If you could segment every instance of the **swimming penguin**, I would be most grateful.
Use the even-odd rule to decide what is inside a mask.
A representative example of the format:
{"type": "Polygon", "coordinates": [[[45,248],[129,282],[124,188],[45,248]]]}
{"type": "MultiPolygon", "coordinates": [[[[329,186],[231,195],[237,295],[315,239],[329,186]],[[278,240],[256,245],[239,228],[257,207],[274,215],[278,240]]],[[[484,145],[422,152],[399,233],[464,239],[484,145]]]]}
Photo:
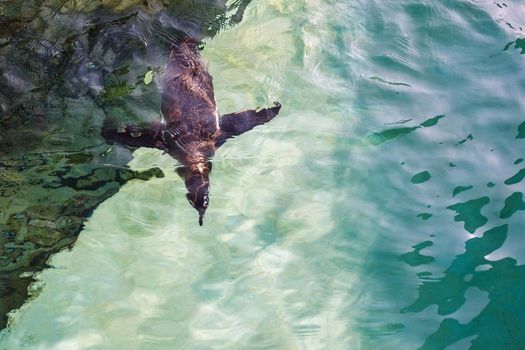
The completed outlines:
{"type": "Polygon", "coordinates": [[[191,37],[187,37],[172,47],[163,78],[163,87],[161,103],[162,119],[146,125],[134,125],[128,124],[115,127],[106,122],[101,133],[109,143],[115,142],[131,147],[147,147],[160,149],[166,152],[181,163],[183,167],[177,169],[178,174],[184,179],[187,190],[186,196],[189,202],[199,212],[199,225],[202,226],[205,212],[209,204],[209,178],[212,168],[211,160],[217,149],[229,139],[270,121],[279,113],[281,106],[279,102],[274,102],[274,107],[257,110],[251,110],[219,116],[216,105],[212,78],[199,54],[199,42],[191,37]]]}

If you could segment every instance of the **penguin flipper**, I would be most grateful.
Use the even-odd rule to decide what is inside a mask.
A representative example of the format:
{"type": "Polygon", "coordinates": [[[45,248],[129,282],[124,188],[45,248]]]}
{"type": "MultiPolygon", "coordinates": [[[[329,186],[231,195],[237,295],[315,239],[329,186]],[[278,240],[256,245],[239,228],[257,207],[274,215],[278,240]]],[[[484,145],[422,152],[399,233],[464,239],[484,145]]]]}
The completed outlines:
{"type": "Polygon", "coordinates": [[[106,121],[103,126],[102,131],[102,135],[108,143],[116,143],[133,148],[145,147],[165,150],[165,144],[162,139],[162,133],[163,127],[161,122],[154,122],[149,124],[141,125],[126,124],[118,126],[109,121],[106,121]]]}
{"type": "Polygon", "coordinates": [[[265,124],[277,116],[282,105],[278,102],[274,102],[274,107],[258,110],[247,110],[242,112],[227,114],[224,115],[220,118],[219,125],[221,132],[217,142],[217,146],[221,145],[229,138],[240,135],[245,132],[250,130],[259,125],[265,124]]]}

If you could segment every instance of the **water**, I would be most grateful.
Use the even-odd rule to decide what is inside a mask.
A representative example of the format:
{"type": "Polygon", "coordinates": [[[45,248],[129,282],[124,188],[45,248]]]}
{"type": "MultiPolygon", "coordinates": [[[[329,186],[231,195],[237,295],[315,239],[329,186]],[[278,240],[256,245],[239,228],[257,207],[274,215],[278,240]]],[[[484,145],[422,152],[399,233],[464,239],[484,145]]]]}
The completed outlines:
{"type": "MultiPolygon", "coordinates": [[[[225,113],[280,101],[284,108],[275,120],[227,143],[217,152],[211,183],[212,197],[204,228],[197,225],[195,211],[186,203],[184,186],[173,170],[176,161],[154,150],[139,149],[129,165],[137,171],[160,167],[166,177],[128,183],[96,209],[72,249],[55,254],[32,287],[34,297],[11,316],[9,327],[2,332],[0,347],[8,349],[252,349],[523,349],[525,272],[522,233],[525,222],[523,196],[525,120],[523,34],[525,7],[519,2],[496,3],[488,1],[271,1],[250,2],[240,23],[207,39],[203,54],[213,75],[219,110],[225,113]]],[[[151,115],[158,113],[158,97],[145,105],[130,103],[132,110],[151,115]]],[[[138,90],[129,99],[140,100],[146,92],[138,90]]]]}

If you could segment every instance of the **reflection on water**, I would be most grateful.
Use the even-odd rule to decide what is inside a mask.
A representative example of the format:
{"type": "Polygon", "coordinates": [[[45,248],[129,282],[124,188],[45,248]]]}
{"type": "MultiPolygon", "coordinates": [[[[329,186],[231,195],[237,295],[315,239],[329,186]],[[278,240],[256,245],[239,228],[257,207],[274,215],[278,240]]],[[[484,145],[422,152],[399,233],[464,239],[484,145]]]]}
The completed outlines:
{"type": "Polygon", "coordinates": [[[475,288],[488,294],[489,302],[467,322],[459,322],[456,318],[450,317],[444,318],[436,332],[429,336],[422,347],[424,349],[443,349],[459,340],[476,335],[471,344],[471,348],[518,349],[523,343],[523,337],[522,330],[525,325],[525,321],[519,312],[525,301],[523,292],[525,285],[523,281],[525,271],[523,266],[518,266],[516,260],[509,257],[496,261],[491,261],[485,258],[503,245],[508,233],[508,225],[504,224],[488,230],[479,238],[473,238],[465,242],[465,252],[454,259],[449,267],[445,270],[442,278],[434,279],[427,276],[421,277],[423,283],[419,288],[419,298],[412,304],[401,312],[418,312],[431,305],[437,305],[437,314],[442,315],[452,315],[466,304],[466,294],[469,289],[475,288]]]}
{"type": "MultiPolygon", "coordinates": [[[[72,250],[54,255],[33,286],[35,298],[10,317],[10,326],[0,335],[1,348],[101,348],[162,349],[184,348],[351,349],[523,349],[524,244],[520,234],[525,224],[523,141],[525,134],[523,87],[524,57],[521,53],[525,12],[521,4],[461,1],[271,1],[254,1],[243,10],[227,12],[244,15],[235,27],[207,37],[203,53],[213,75],[219,110],[239,110],[278,99],[283,103],[282,115],[269,125],[223,146],[214,161],[213,204],[204,227],[199,229],[183,197],[184,186],[174,173],[175,161],[155,150],[138,150],[131,164],[133,174],[160,175],[146,182],[130,181],[95,211],[72,250]]],[[[69,76],[72,82],[49,95],[64,101],[44,115],[57,116],[56,123],[41,122],[57,132],[52,137],[37,138],[39,130],[15,129],[3,141],[18,131],[30,133],[45,148],[52,148],[71,137],[65,130],[79,128],[87,145],[97,132],[97,121],[107,114],[141,120],[154,119],[159,105],[157,82],[162,73],[165,24],[174,21],[150,8],[135,13],[134,4],[122,3],[110,12],[107,7],[87,8],[67,23],[74,28],[88,12],[105,19],[103,27],[72,41],[69,61],[79,62],[69,76]],[[139,23],[160,36],[146,37],[147,47],[143,44],[139,23]]],[[[26,70],[11,66],[2,77],[20,90],[15,101],[31,101],[26,70]]],[[[99,176],[65,175],[56,169],[48,183],[96,187],[99,176]]],[[[6,173],[6,191],[26,186],[15,170],[6,173]]],[[[120,169],[130,156],[115,150],[107,154],[120,169]]],[[[71,159],[100,159],[102,150],[76,155],[71,159]]],[[[3,35],[4,57],[18,40],[3,35]]],[[[10,28],[23,28],[30,15],[22,15],[10,28]]],[[[34,217],[32,223],[44,227],[53,220],[34,217]]],[[[76,9],[66,8],[54,16],[64,19],[76,9]]],[[[33,52],[55,52],[37,45],[33,52]]],[[[28,72],[38,72],[40,57],[28,72]]],[[[34,107],[20,102],[20,110],[34,107]]],[[[37,107],[28,115],[39,116],[37,107]]]]}

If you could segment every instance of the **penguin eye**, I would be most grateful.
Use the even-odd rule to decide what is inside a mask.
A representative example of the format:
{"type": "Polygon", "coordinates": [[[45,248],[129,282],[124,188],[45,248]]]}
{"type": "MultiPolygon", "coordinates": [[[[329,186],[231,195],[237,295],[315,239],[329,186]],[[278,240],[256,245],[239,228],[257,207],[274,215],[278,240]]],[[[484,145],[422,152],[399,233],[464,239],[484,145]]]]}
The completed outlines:
{"type": "Polygon", "coordinates": [[[203,199],[203,205],[206,206],[208,205],[209,198],[208,195],[205,195],[203,199]]]}

